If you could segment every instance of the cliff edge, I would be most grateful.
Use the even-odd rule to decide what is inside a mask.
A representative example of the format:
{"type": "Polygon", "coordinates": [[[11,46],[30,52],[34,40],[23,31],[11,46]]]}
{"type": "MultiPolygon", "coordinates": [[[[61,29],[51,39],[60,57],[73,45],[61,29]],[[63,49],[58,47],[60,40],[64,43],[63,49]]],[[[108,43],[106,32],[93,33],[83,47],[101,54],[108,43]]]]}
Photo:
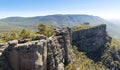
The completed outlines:
{"type": "Polygon", "coordinates": [[[106,29],[106,25],[104,24],[101,25],[92,27],[91,27],[87,29],[80,29],[75,31],[71,31],[71,28],[66,27],[62,28],[58,28],[54,29],[55,33],[56,34],[50,37],[49,38],[43,35],[40,35],[37,39],[31,40],[13,40],[8,42],[4,44],[0,44],[0,49],[1,53],[0,60],[0,70],[80,70],[82,67],[83,69],[84,70],[90,69],[92,68],[94,70],[98,69],[105,70],[109,69],[112,70],[119,69],[119,63],[118,65],[119,59],[119,55],[118,50],[112,49],[108,46],[111,46],[106,44],[111,43],[112,39],[112,38],[108,36],[106,29]],[[110,59],[105,55],[107,55],[112,58],[110,59]],[[113,50],[112,52],[109,52],[109,50],[113,50]],[[84,69],[82,65],[86,66],[84,69]],[[117,55],[115,56],[111,55],[113,54],[117,55]],[[107,60],[109,63],[111,64],[107,64],[107,60]],[[73,47],[73,45],[75,46],[77,47],[73,47]],[[101,62],[100,64],[97,62],[101,62]],[[114,61],[114,65],[112,64],[114,61]],[[112,68],[110,67],[111,65],[112,67],[112,68]],[[115,57],[116,59],[113,58],[115,57]],[[117,60],[117,64],[116,62],[117,60]]]}

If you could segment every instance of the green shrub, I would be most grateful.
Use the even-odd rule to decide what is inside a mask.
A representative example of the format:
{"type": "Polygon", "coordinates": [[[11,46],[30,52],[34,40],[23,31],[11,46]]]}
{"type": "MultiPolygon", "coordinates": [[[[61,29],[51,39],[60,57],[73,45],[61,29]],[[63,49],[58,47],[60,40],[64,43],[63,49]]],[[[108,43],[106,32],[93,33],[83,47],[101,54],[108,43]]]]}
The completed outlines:
{"type": "Polygon", "coordinates": [[[40,34],[44,34],[46,30],[46,25],[44,24],[39,24],[38,27],[38,33],[40,34]]]}
{"type": "Polygon", "coordinates": [[[87,29],[93,26],[82,24],[80,25],[74,26],[72,27],[72,31],[83,29],[87,29]]]}
{"type": "Polygon", "coordinates": [[[38,27],[38,33],[41,34],[42,34],[49,37],[53,35],[54,33],[53,26],[49,25],[45,25],[43,22],[43,24],[39,24],[38,27]]]}
{"type": "Polygon", "coordinates": [[[21,30],[20,34],[19,34],[22,39],[29,38],[30,38],[30,32],[29,32],[24,29],[22,30],[21,30]]]}

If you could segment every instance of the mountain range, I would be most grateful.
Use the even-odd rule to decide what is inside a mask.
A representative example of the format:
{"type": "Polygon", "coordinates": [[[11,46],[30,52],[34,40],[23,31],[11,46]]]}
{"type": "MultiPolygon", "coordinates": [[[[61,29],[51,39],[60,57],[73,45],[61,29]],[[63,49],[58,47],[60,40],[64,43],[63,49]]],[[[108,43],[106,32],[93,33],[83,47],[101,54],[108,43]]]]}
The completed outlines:
{"type": "Polygon", "coordinates": [[[108,27],[107,28],[109,33],[115,37],[118,38],[120,33],[118,30],[120,29],[119,26],[118,26],[115,24],[108,21],[97,16],[89,15],[80,14],[76,15],[65,15],[57,14],[55,15],[40,16],[32,17],[10,17],[2,19],[0,19],[0,32],[5,32],[10,30],[14,28],[21,29],[36,30],[38,25],[38,24],[43,23],[56,26],[66,26],[70,27],[82,24],[86,22],[88,22],[92,25],[105,24],[107,24],[108,27]]]}

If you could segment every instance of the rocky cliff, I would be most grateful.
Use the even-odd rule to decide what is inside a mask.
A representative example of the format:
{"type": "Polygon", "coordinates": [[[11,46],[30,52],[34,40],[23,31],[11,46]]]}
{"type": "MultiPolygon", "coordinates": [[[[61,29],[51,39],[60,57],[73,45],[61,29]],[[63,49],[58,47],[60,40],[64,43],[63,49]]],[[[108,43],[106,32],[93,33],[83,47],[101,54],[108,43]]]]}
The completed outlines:
{"type": "MultiPolygon", "coordinates": [[[[72,56],[73,53],[72,52],[69,47],[71,47],[71,42],[70,44],[71,39],[70,34],[71,36],[70,29],[71,28],[61,28],[63,29],[57,28],[59,29],[55,29],[56,34],[55,35],[50,37],[51,38],[48,38],[44,36],[43,35],[38,38],[37,40],[31,41],[23,41],[19,40],[19,41],[17,40],[9,41],[5,47],[6,47],[2,53],[1,57],[1,61],[3,61],[0,63],[5,63],[0,65],[2,70],[64,70],[64,68],[67,64],[71,62],[73,57],[72,56]]],[[[3,45],[0,46],[3,47],[3,45]]]]}
{"type": "Polygon", "coordinates": [[[85,52],[88,57],[96,62],[102,62],[104,66],[105,65],[108,69],[109,70],[120,70],[120,47],[119,49],[120,45],[120,42],[116,40],[115,40],[111,37],[107,35],[106,29],[106,25],[102,24],[104,25],[101,25],[89,28],[90,29],[81,29],[73,32],[72,35],[72,44],[78,47],[78,50],[81,51],[85,52]]]}
{"type": "MultiPolygon", "coordinates": [[[[105,51],[106,49],[105,44],[109,42],[111,42],[111,37],[108,37],[107,34],[106,29],[106,25],[103,24],[98,26],[92,27],[88,29],[82,29],[75,31],[71,32],[71,29],[67,27],[63,28],[58,28],[54,29],[55,33],[56,34],[50,37],[49,38],[43,35],[40,35],[37,39],[29,40],[16,40],[10,41],[4,44],[0,44],[1,57],[0,58],[0,70],[64,70],[67,65],[72,64],[73,66],[73,64],[77,67],[79,64],[81,58],[78,56],[80,55],[83,56],[77,51],[78,52],[73,51],[72,46],[73,45],[75,45],[81,53],[81,51],[86,52],[85,56],[86,54],[92,60],[97,62],[98,60],[100,61],[104,63],[106,66],[108,65],[103,62],[105,62],[110,59],[109,58],[104,60],[105,56],[104,58],[103,56],[103,60],[99,60],[106,52],[105,51]],[[78,55],[76,55],[77,53],[78,55]],[[76,62],[76,66],[75,64],[76,62]]],[[[109,51],[109,55],[113,55],[110,53],[109,51]]],[[[92,63],[94,62],[89,61],[92,63]]],[[[96,69],[96,65],[95,68],[93,69],[96,69]]],[[[107,52],[109,50],[108,48],[107,52]]],[[[91,65],[90,62],[89,65],[91,65]]],[[[70,69],[68,68],[67,68],[68,70],[70,69]]],[[[79,70],[79,69],[80,68],[76,69],[79,70]]],[[[114,67],[116,68],[115,65],[114,67]]],[[[84,57],[83,58],[84,60],[84,57]]]]}
{"type": "Polygon", "coordinates": [[[74,46],[75,44],[78,48],[78,50],[86,52],[89,52],[94,51],[98,49],[103,46],[106,42],[111,41],[107,38],[106,25],[104,24],[97,26],[89,28],[90,29],[82,29],[75,31],[72,32],[72,42],[74,46]]]}
{"type": "Polygon", "coordinates": [[[41,39],[37,41],[28,42],[24,43],[18,43],[18,40],[9,41],[8,44],[7,48],[3,51],[2,58],[4,58],[3,61],[7,61],[7,64],[5,65],[9,66],[7,68],[3,66],[3,70],[9,70],[7,69],[16,70],[36,70],[40,69],[42,70],[46,70],[47,62],[47,43],[46,39],[41,39]],[[10,65],[7,65],[8,64],[10,65]]]}
{"type": "Polygon", "coordinates": [[[56,29],[56,31],[55,29],[56,35],[49,38],[48,45],[48,70],[50,69],[51,70],[64,70],[64,68],[68,63],[72,62],[73,56],[74,55],[71,49],[70,50],[71,45],[70,40],[71,42],[71,37],[69,36],[71,36],[70,32],[70,28],[64,28],[60,29],[56,29]]]}

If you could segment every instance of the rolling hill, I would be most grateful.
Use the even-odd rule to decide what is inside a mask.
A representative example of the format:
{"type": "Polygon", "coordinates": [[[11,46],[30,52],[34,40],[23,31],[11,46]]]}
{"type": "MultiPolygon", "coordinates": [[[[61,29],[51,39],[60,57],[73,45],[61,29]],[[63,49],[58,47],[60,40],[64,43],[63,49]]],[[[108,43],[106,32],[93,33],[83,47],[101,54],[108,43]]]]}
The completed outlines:
{"type": "Polygon", "coordinates": [[[23,29],[24,28],[30,30],[36,30],[38,25],[38,24],[43,23],[50,24],[48,25],[62,26],[66,26],[71,27],[77,25],[85,23],[83,22],[88,22],[92,25],[103,24],[107,24],[108,28],[108,32],[112,35],[116,37],[120,36],[117,34],[120,34],[117,29],[119,28],[118,26],[112,23],[108,22],[108,21],[101,18],[97,16],[87,15],[82,15],[84,14],[78,15],[60,15],[58,14],[56,15],[41,16],[31,17],[10,17],[2,19],[0,19],[0,32],[3,32],[8,31],[13,28],[23,29]]]}
{"type": "Polygon", "coordinates": [[[23,17],[10,17],[2,19],[0,19],[0,24],[5,25],[13,26],[18,27],[33,27],[33,25],[36,26],[34,25],[38,25],[38,24],[43,22],[44,23],[53,25],[62,26],[73,26],[81,24],[85,22],[88,22],[92,24],[99,24],[106,23],[106,21],[101,18],[97,17],[98,16],[86,15],[47,15],[49,16],[44,16],[30,17],[25,18],[23,17]]]}

